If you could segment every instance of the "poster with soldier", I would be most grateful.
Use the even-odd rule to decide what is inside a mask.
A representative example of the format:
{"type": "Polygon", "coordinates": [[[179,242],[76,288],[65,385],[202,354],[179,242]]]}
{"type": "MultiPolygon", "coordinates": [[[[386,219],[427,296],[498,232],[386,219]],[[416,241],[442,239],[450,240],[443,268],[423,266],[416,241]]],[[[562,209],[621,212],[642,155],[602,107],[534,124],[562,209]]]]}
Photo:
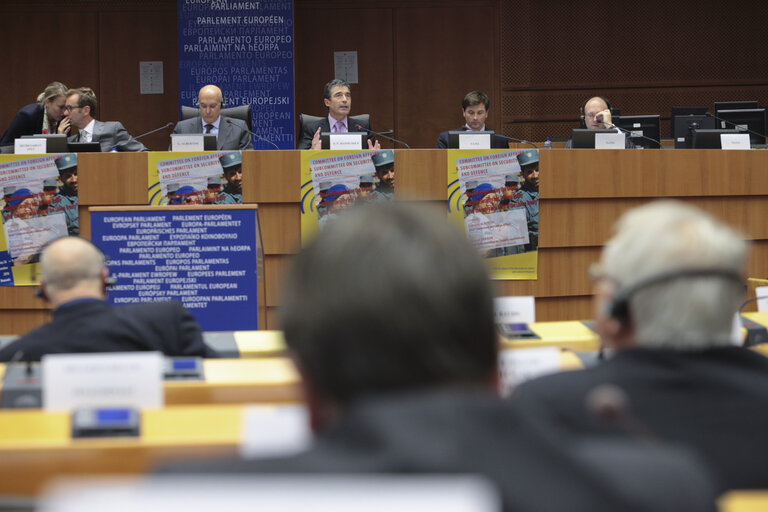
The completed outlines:
{"type": "Polygon", "coordinates": [[[148,205],[199,204],[242,204],[242,155],[240,151],[205,152],[188,153],[180,152],[157,152],[148,154],[148,205]]]}

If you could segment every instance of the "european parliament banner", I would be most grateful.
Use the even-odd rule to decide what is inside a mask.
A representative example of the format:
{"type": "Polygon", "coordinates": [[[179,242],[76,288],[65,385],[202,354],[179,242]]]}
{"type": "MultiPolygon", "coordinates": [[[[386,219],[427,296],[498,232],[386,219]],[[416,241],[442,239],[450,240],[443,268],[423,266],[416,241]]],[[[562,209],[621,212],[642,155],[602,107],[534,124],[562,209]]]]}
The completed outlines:
{"type": "Polygon", "coordinates": [[[306,243],[316,232],[335,217],[351,207],[373,201],[386,201],[394,199],[394,174],[395,162],[393,149],[370,151],[348,151],[306,150],[301,152],[301,222],[302,244],[306,243]]]}
{"type": "Polygon", "coordinates": [[[450,218],[463,227],[470,241],[486,259],[493,279],[537,279],[539,194],[538,149],[512,151],[474,150],[448,150],[448,202],[450,218]]]}
{"type": "MultiPolygon", "coordinates": [[[[220,86],[225,98],[225,107],[252,105],[252,127],[257,135],[275,143],[281,149],[294,149],[293,90],[293,8],[291,0],[178,0],[178,52],[180,105],[197,106],[197,93],[203,85],[212,84],[220,86]]],[[[255,138],[254,149],[272,149],[271,145],[255,138]]]]}
{"type": "Polygon", "coordinates": [[[2,215],[2,229],[0,233],[0,285],[5,286],[37,284],[39,256],[44,245],[55,238],[79,234],[77,184],[77,154],[59,154],[35,157],[16,155],[3,155],[0,159],[0,188],[3,194],[0,204],[2,215]]]}

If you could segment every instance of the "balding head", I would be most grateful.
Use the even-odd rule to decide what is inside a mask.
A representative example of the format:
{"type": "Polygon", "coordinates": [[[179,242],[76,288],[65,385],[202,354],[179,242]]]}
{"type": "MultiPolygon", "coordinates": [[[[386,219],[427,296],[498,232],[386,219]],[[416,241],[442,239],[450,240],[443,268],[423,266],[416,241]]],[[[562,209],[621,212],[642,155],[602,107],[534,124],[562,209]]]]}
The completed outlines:
{"type": "Polygon", "coordinates": [[[223,95],[221,89],[214,85],[207,85],[200,89],[198,96],[198,102],[201,116],[205,124],[215,122],[219,117],[223,102],[223,95]]]}
{"type": "Polygon", "coordinates": [[[104,279],[107,274],[103,255],[93,244],[84,239],[77,237],[65,237],[52,242],[43,252],[40,259],[41,271],[41,286],[45,292],[47,299],[54,308],[64,302],[78,298],[104,298],[104,279]]]}

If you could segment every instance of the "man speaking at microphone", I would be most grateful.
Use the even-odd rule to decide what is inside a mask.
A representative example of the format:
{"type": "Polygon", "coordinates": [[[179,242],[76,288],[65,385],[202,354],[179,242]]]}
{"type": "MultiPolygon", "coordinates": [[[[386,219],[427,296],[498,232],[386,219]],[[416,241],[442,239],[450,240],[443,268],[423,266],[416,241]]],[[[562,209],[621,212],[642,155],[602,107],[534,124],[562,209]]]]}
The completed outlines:
{"type": "Polygon", "coordinates": [[[177,134],[214,134],[217,139],[216,150],[253,150],[252,138],[245,123],[241,120],[221,115],[221,111],[223,104],[223,95],[221,89],[214,85],[207,85],[200,89],[198,96],[198,103],[200,115],[191,119],[183,120],[178,123],[172,133],[177,134]]]}
{"type": "MultiPolygon", "coordinates": [[[[462,114],[465,120],[465,125],[457,129],[460,131],[487,131],[486,122],[490,105],[490,101],[487,95],[480,91],[471,91],[464,96],[462,103],[462,114]]],[[[493,135],[491,143],[491,148],[498,149],[509,149],[509,142],[499,135],[493,135]]],[[[449,131],[441,132],[438,139],[437,148],[442,149],[448,148],[449,144],[449,131]]]]}

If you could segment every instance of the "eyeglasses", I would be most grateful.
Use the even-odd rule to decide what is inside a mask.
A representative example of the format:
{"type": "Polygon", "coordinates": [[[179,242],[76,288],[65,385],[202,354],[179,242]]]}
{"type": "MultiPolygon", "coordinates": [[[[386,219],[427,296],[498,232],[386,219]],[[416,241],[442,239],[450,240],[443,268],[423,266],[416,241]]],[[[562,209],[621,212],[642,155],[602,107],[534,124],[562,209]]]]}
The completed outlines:
{"type": "Polygon", "coordinates": [[[66,112],[70,112],[75,109],[81,108],[85,108],[82,106],[71,106],[67,105],[63,107],[66,112]]]}

